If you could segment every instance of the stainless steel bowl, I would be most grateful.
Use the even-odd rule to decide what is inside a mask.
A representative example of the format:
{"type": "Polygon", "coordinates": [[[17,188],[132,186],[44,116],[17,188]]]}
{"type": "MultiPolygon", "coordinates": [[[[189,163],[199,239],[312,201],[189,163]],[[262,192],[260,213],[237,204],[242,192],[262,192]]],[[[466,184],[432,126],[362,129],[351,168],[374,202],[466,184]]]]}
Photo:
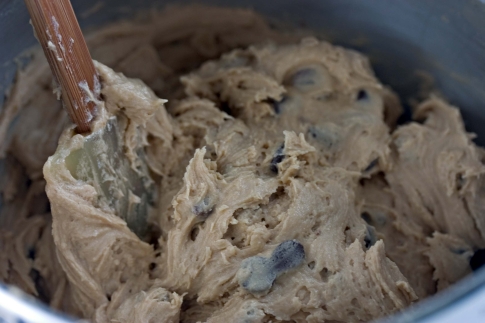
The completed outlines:
{"type": "MultiPolygon", "coordinates": [[[[403,99],[419,97],[421,93],[422,75],[430,75],[434,80],[433,87],[439,91],[453,104],[460,107],[468,130],[478,134],[477,143],[485,146],[485,0],[318,0],[208,0],[199,2],[216,5],[253,8],[267,17],[312,29],[323,38],[334,43],[357,49],[370,56],[374,68],[378,77],[398,92],[403,99]]],[[[485,268],[476,272],[442,293],[428,299],[387,320],[391,322],[485,322],[485,268]]],[[[36,44],[23,0],[2,0],[0,4],[0,92],[4,94],[13,80],[17,67],[14,58],[28,48],[36,44]]],[[[52,312],[44,306],[24,297],[15,289],[0,285],[0,322],[70,322],[74,320],[52,312]]],[[[88,29],[124,18],[128,18],[137,11],[154,7],[161,8],[171,3],[184,4],[192,1],[122,0],[103,0],[104,8],[86,17],[79,16],[81,26],[88,29]]],[[[100,0],[72,0],[76,12],[85,12],[97,4],[100,0]]],[[[0,106],[5,98],[0,95],[0,106]]]]}

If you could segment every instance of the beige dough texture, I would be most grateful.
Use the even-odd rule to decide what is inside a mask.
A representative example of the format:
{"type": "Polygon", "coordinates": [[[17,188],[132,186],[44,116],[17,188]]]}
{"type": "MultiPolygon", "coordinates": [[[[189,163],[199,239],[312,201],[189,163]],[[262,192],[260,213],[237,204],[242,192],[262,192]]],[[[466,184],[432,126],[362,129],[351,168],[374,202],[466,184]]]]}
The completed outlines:
{"type": "Polygon", "coordinates": [[[375,77],[366,56],[298,33],[276,32],[252,11],[199,7],[173,8],[140,22],[126,22],[102,29],[87,39],[102,83],[99,126],[111,115],[123,120],[121,132],[125,148],[136,168],[133,152],[143,148],[157,197],[150,211],[149,234],[140,240],[114,211],[101,202],[95,186],[75,178],[66,165],[66,158],[83,146],[83,137],[75,133],[55,96],[47,64],[37,51],[31,64],[21,71],[1,115],[0,134],[5,139],[2,184],[3,204],[0,216],[0,281],[16,285],[56,309],[100,323],[115,322],[365,322],[392,314],[447,287],[471,273],[470,260],[476,250],[485,248],[484,152],[472,142],[473,136],[466,132],[458,109],[435,95],[414,107],[413,121],[397,126],[402,110],[399,98],[375,77]]]}

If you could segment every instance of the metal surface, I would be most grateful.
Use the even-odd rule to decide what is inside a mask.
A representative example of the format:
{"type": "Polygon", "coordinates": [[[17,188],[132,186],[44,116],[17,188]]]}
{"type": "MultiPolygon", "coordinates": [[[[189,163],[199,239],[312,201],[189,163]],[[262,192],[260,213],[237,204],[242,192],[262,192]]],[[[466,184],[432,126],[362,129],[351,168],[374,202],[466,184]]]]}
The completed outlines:
{"type": "MultiPolygon", "coordinates": [[[[376,73],[380,79],[398,92],[405,104],[409,98],[418,97],[423,86],[432,79],[434,88],[441,92],[451,103],[460,107],[468,130],[478,134],[477,143],[485,145],[485,42],[485,0],[479,0],[274,0],[270,1],[250,0],[208,0],[199,2],[229,6],[250,7],[269,17],[288,22],[296,26],[304,26],[314,30],[324,38],[338,44],[357,49],[370,56],[376,73]]],[[[453,318],[453,315],[469,315],[468,319],[458,321],[474,322],[472,315],[485,316],[484,312],[477,312],[485,303],[485,271],[483,270],[462,281],[444,293],[418,304],[397,317],[392,318],[391,322],[431,322],[444,321],[444,317],[453,318]],[[475,303],[482,306],[469,307],[475,303]]],[[[35,44],[26,10],[23,5],[23,0],[2,0],[0,6],[0,92],[4,92],[11,83],[17,66],[13,59],[27,48],[35,44]]],[[[162,7],[169,3],[188,3],[193,1],[106,0],[98,11],[92,10],[101,1],[95,0],[73,0],[74,8],[78,14],[81,26],[87,28],[130,16],[141,8],[162,7]]],[[[0,96],[0,106],[4,100],[0,96]]]]}

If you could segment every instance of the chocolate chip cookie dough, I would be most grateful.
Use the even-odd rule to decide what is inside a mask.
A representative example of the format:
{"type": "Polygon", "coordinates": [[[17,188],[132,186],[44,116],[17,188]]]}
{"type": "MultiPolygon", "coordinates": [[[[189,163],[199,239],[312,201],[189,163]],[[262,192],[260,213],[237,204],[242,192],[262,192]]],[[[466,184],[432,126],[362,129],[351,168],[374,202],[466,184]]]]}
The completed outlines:
{"type": "MultiPolygon", "coordinates": [[[[2,210],[2,257],[0,261],[0,279],[15,284],[58,309],[99,322],[363,322],[394,313],[456,282],[481,264],[477,256],[485,246],[484,181],[483,149],[476,147],[465,130],[458,110],[435,96],[415,107],[412,122],[398,126],[396,122],[402,111],[398,97],[375,78],[366,56],[310,37],[275,32],[251,11],[199,8],[176,9],[149,25],[123,24],[100,31],[89,41],[100,77],[104,102],[100,107],[99,126],[114,114],[123,121],[122,134],[127,153],[144,149],[157,196],[150,212],[150,233],[140,240],[116,213],[100,201],[96,186],[77,178],[65,161],[83,145],[83,138],[69,127],[61,133],[56,151],[47,143],[35,159],[21,150],[38,144],[37,137],[16,129],[10,143],[10,185],[3,195],[9,197],[9,210],[25,210],[17,219],[2,210]],[[43,194],[44,185],[39,166],[47,154],[51,154],[43,169],[50,208],[43,194]]],[[[36,98],[18,95],[33,75],[20,77],[5,110],[37,123],[28,117],[31,104],[47,111],[58,106],[50,94],[47,64],[37,57],[42,73],[36,76],[36,98]]],[[[57,137],[68,122],[63,114],[61,125],[43,136],[57,137]]]]}

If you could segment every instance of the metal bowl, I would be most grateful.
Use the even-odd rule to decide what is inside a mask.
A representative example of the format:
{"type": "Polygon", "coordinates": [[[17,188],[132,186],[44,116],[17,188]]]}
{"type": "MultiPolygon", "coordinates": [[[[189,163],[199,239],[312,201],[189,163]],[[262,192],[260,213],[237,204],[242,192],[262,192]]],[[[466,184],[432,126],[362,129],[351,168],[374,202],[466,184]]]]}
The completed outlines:
{"type": "MultiPolygon", "coordinates": [[[[423,82],[422,75],[430,75],[434,81],[433,87],[444,95],[450,103],[460,107],[467,130],[478,134],[476,142],[485,146],[485,0],[366,0],[274,0],[270,1],[250,0],[208,0],[199,2],[215,5],[252,8],[270,18],[311,29],[323,38],[337,44],[356,49],[370,56],[375,72],[382,82],[389,85],[404,99],[420,98],[423,82]]],[[[445,291],[427,299],[384,321],[389,322],[485,322],[485,268],[467,277],[445,291]]],[[[23,0],[0,1],[0,92],[4,94],[13,81],[17,66],[14,59],[25,50],[36,45],[23,0]]],[[[54,312],[12,287],[0,285],[0,322],[74,322],[75,320],[54,312]]],[[[84,17],[78,16],[82,28],[91,28],[129,17],[141,9],[161,8],[171,3],[184,4],[192,1],[122,0],[103,0],[104,8],[84,17]]],[[[76,12],[85,12],[101,1],[95,0],[71,0],[76,12]]],[[[0,96],[0,107],[5,99],[0,96]]]]}

